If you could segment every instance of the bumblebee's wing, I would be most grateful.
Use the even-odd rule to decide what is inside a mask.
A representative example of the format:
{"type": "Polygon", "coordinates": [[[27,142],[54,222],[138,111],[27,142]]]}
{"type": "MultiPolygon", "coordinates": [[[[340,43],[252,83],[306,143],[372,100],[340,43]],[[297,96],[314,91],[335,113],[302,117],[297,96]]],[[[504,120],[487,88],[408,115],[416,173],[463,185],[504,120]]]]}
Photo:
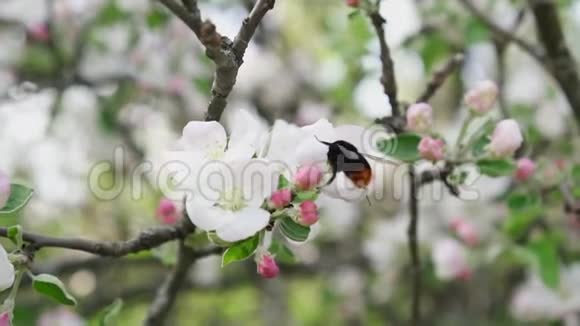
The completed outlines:
{"type": "Polygon", "coordinates": [[[395,159],[391,159],[386,157],[380,157],[364,153],[361,153],[363,156],[374,161],[375,161],[387,164],[397,165],[397,166],[401,164],[401,162],[395,159]]]}

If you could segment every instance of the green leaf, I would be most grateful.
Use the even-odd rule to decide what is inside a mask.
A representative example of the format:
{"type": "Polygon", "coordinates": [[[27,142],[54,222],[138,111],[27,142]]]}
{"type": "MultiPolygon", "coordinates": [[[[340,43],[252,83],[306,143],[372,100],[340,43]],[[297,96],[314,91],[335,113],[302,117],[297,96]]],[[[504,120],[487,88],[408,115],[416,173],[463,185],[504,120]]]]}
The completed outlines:
{"type": "Polygon", "coordinates": [[[318,193],[315,191],[303,191],[301,192],[297,192],[294,197],[292,202],[295,203],[300,203],[306,201],[315,201],[318,197],[318,193]]]}
{"type": "Polygon", "coordinates": [[[541,204],[538,196],[533,194],[526,193],[522,193],[518,192],[519,193],[514,193],[510,194],[506,201],[509,209],[514,212],[523,211],[527,210],[531,208],[536,208],[541,204]]]}
{"type": "Polygon", "coordinates": [[[97,326],[115,326],[120,324],[118,318],[118,316],[124,304],[122,299],[117,298],[109,305],[103,309],[98,313],[96,317],[91,323],[91,325],[97,326]]]}
{"type": "Polygon", "coordinates": [[[556,243],[551,237],[543,236],[543,237],[532,242],[527,246],[528,250],[532,253],[535,258],[535,263],[541,278],[545,285],[554,289],[558,288],[560,279],[560,262],[558,256],[556,243]]]}
{"type": "Polygon", "coordinates": [[[580,183],[580,165],[574,165],[571,170],[572,183],[576,185],[579,185],[580,183]]]}
{"type": "Polygon", "coordinates": [[[33,288],[39,293],[49,297],[62,304],[67,305],[73,306],[77,304],[76,299],[71,295],[67,291],[63,283],[56,277],[52,275],[48,274],[40,274],[33,277],[33,288]]]}
{"type": "Polygon", "coordinates": [[[32,75],[36,77],[41,76],[48,76],[55,73],[56,67],[56,63],[54,59],[54,55],[47,46],[40,45],[29,45],[25,50],[18,63],[18,68],[21,73],[28,75],[32,75]]]}
{"type": "Polygon", "coordinates": [[[288,188],[290,184],[289,180],[283,175],[281,174],[279,177],[278,184],[278,188],[276,189],[281,189],[288,188]]]}
{"type": "Polygon", "coordinates": [[[511,193],[506,200],[507,205],[509,209],[510,215],[505,220],[503,224],[503,231],[509,235],[513,239],[518,239],[525,234],[525,232],[529,229],[529,225],[535,221],[543,212],[543,207],[540,198],[535,194],[518,193],[511,193]]]}
{"type": "Polygon", "coordinates": [[[485,133],[475,140],[471,148],[472,155],[476,157],[481,155],[485,153],[487,145],[489,144],[491,140],[488,134],[486,133],[485,133]]]}
{"type": "Polygon", "coordinates": [[[21,247],[23,243],[22,228],[20,225],[16,225],[9,227],[7,230],[7,235],[10,240],[16,245],[19,247],[21,247]]]}
{"type": "Polygon", "coordinates": [[[10,196],[5,206],[0,209],[0,215],[13,213],[19,210],[27,204],[33,194],[34,190],[23,185],[15,184],[11,184],[10,196]]]}
{"type": "Polygon", "coordinates": [[[277,260],[284,263],[291,264],[295,263],[296,262],[296,258],[292,251],[285,245],[282,243],[278,241],[273,241],[269,249],[270,253],[274,254],[277,260]]]}
{"type": "Polygon", "coordinates": [[[169,20],[170,16],[166,11],[162,11],[156,8],[153,8],[147,15],[146,19],[148,27],[152,29],[153,29],[165,26],[169,20]]]}
{"type": "Polygon", "coordinates": [[[438,34],[434,34],[424,39],[422,46],[420,49],[420,53],[424,63],[426,71],[432,71],[433,67],[442,59],[449,56],[451,49],[448,42],[445,38],[438,34]]]}
{"type": "Polygon", "coordinates": [[[106,5],[102,7],[101,11],[98,14],[96,21],[97,24],[106,26],[114,24],[118,22],[126,21],[130,17],[129,13],[121,9],[117,4],[115,0],[110,0],[106,5]]]}
{"type": "Polygon", "coordinates": [[[111,96],[99,98],[101,107],[99,114],[99,121],[104,130],[110,132],[119,129],[119,122],[118,115],[120,111],[125,105],[131,101],[136,91],[136,88],[132,81],[122,81],[119,85],[115,92],[111,96]]]}
{"type": "Polygon", "coordinates": [[[418,149],[418,146],[422,138],[418,135],[410,133],[403,133],[393,138],[380,140],[377,145],[378,149],[386,155],[393,157],[402,161],[410,162],[418,160],[420,156],[418,149]]]}
{"type": "Polygon", "coordinates": [[[498,159],[497,160],[491,159],[483,159],[476,162],[480,172],[481,173],[488,176],[495,177],[504,176],[513,174],[515,169],[515,165],[512,160],[498,159]]]}
{"type": "Polygon", "coordinates": [[[489,32],[487,27],[482,23],[475,19],[473,19],[466,25],[466,41],[468,45],[479,42],[489,39],[489,32]]]}
{"type": "Polygon", "coordinates": [[[259,234],[257,234],[250,238],[235,243],[224,252],[222,258],[222,268],[229,264],[236,261],[240,261],[245,259],[251,256],[256,250],[259,244],[259,234]]]}
{"type": "Polygon", "coordinates": [[[295,222],[289,217],[284,217],[280,223],[280,229],[283,235],[284,235],[291,240],[299,242],[303,242],[307,239],[310,232],[310,227],[304,226],[299,224],[295,222]]]}

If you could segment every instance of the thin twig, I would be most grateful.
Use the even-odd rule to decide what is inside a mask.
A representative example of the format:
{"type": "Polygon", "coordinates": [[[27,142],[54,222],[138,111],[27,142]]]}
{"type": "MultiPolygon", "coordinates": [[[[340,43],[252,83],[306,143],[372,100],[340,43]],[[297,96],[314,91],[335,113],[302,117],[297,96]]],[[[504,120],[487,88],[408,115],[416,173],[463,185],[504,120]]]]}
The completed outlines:
{"type": "Polygon", "coordinates": [[[577,70],[576,63],[567,45],[558,13],[558,9],[554,1],[546,0],[528,0],[529,4],[535,18],[538,37],[545,49],[546,66],[558,83],[561,88],[574,112],[577,122],[580,126],[580,78],[577,70]]]}
{"type": "Polygon", "coordinates": [[[211,91],[212,95],[206,115],[206,121],[219,120],[227,104],[227,99],[235,84],[239,69],[242,64],[245,51],[259,24],[267,12],[274,7],[275,0],[258,0],[249,15],[244,21],[234,41],[218,33],[214,24],[207,20],[202,22],[201,14],[197,5],[197,1],[184,1],[184,7],[173,0],[158,0],[178,17],[187,24],[206,48],[206,55],[217,65],[211,91]]]}
{"type": "Polygon", "coordinates": [[[380,46],[380,57],[382,65],[382,70],[381,83],[383,86],[384,93],[388,96],[392,111],[392,116],[396,117],[401,115],[397,96],[397,88],[394,67],[394,63],[391,56],[390,49],[386,41],[384,26],[385,20],[376,9],[375,11],[369,12],[369,17],[378,37],[380,46]]]}
{"type": "MultiPolygon", "coordinates": [[[[179,243],[178,260],[172,272],[168,274],[162,285],[158,289],[156,293],[155,298],[149,309],[148,315],[143,325],[152,326],[161,326],[166,324],[166,319],[174,304],[178,294],[187,277],[188,272],[190,268],[196,260],[202,257],[195,251],[186,245],[182,239],[179,243]]],[[[215,253],[220,253],[222,249],[219,248],[214,249],[215,253]]]]}
{"type": "Polygon", "coordinates": [[[234,40],[233,49],[235,53],[239,60],[242,60],[248,45],[254,34],[258,26],[267,12],[273,8],[275,4],[275,0],[258,0],[256,4],[251,11],[248,17],[244,20],[240,29],[237,35],[234,40]]]}
{"type": "Polygon", "coordinates": [[[507,43],[514,43],[531,56],[535,58],[538,62],[543,63],[545,58],[540,48],[519,37],[510,31],[505,30],[494,22],[484,14],[484,12],[478,8],[469,0],[458,0],[467,10],[489,29],[494,33],[496,38],[498,38],[507,43]]]}
{"type": "Polygon", "coordinates": [[[417,232],[419,215],[418,206],[418,188],[416,183],[415,170],[414,165],[409,165],[410,189],[409,207],[410,215],[410,219],[407,232],[408,236],[409,250],[411,258],[412,268],[412,296],[411,319],[411,325],[416,326],[420,324],[421,300],[421,267],[418,243],[418,236],[417,232]]]}
{"type": "Polygon", "coordinates": [[[448,76],[458,67],[463,63],[464,57],[463,53],[458,53],[453,56],[442,66],[434,72],[432,78],[428,83],[426,88],[422,95],[418,98],[416,102],[428,102],[431,98],[444,83],[448,76]]]}

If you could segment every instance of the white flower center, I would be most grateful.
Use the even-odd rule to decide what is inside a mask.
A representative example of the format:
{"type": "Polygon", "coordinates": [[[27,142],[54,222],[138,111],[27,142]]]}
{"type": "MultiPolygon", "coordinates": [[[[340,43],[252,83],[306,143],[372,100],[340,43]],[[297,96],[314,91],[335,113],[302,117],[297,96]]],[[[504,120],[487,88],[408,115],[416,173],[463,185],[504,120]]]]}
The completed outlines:
{"type": "Polygon", "coordinates": [[[225,151],[224,152],[225,145],[220,143],[217,143],[213,146],[208,146],[207,151],[207,158],[211,160],[220,160],[224,157],[225,151]]]}
{"type": "Polygon", "coordinates": [[[242,191],[238,188],[235,188],[222,192],[218,201],[218,205],[222,208],[231,211],[238,211],[246,207],[246,203],[243,197],[242,191]]]}

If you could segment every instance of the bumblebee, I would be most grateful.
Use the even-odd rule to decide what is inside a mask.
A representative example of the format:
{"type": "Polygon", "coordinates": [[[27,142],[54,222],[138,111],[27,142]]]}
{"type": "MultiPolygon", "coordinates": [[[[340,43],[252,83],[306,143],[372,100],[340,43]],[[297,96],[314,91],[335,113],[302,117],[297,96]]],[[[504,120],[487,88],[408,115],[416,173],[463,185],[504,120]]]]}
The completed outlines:
{"type": "Polygon", "coordinates": [[[361,188],[366,188],[370,183],[372,176],[372,170],[370,165],[364,156],[358,150],[355,146],[348,142],[343,140],[339,140],[331,143],[329,142],[318,140],[321,143],[328,146],[327,159],[332,171],[332,175],[327,184],[331,183],[335,180],[337,173],[342,172],[353,182],[356,187],[361,188]]]}

